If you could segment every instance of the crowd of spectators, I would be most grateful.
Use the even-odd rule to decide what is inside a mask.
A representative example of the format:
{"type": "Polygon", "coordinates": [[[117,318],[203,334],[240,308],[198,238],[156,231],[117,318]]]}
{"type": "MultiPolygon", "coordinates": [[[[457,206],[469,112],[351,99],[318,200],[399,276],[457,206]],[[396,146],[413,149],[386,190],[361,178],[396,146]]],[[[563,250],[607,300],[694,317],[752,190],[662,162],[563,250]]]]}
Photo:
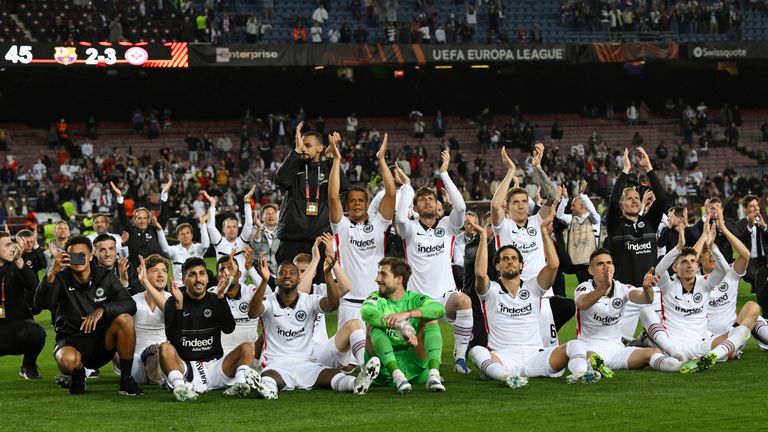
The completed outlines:
{"type": "MultiPolygon", "coordinates": [[[[590,32],[673,32],[683,34],[694,33],[705,34],[729,34],[738,39],[743,18],[740,9],[740,2],[735,0],[679,0],[667,1],[595,0],[563,0],[560,9],[562,25],[578,30],[590,32]]],[[[758,8],[761,1],[755,1],[753,7],[758,8]]]]}
{"type": "MultiPolygon", "coordinates": [[[[115,214],[115,198],[107,185],[111,181],[121,185],[131,209],[143,206],[156,210],[161,184],[169,177],[175,179],[168,203],[171,217],[176,224],[186,222],[194,226],[205,211],[205,200],[200,192],[204,190],[218,198],[220,213],[241,215],[239,199],[252,185],[256,185],[254,200],[256,207],[281,202],[282,194],[272,180],[291,143],[291,132],[299,122],[305,122],[305,128],[325,134],[329,132],[322,117],[308,118],[302,108],[294,114],[275,113],[259,119],[246,110],[242,118],[239,134],[190,131],[184,138],[184,150],[164,145],[156,150],[110,149],[92,145],[100,132],[93,115],[75,140],[64,117],[52,125],[55,136],[50,145],[55,153],[41,150],[32,167],[21,166],[12,154],[6,154],[0,173],[3,201],[0,207],[0,225],[10,216],[26,216],[37,213],[54,213],[71,222],[73,233],[84,228],[78,225],[82,217],[98,213],[115,214]]],[[[560,121],[555,120],[550,131],[526,118],[516,105],[511,114],[499,120],[486,108],[471,121],[477,129],[477,139],[460,141],[451,131],[442,113],[437,112],[428,123],[421,112],[415,110],[407,117],[412,126],[412,139],[388,149],[387,160],[398,163],[416,184],[441,187],[436,173],[439,166],[439,153],[423,140],[433,139],[452,154],[452,176],[466,201],[489,201],[501,177],[492,161],[501,147],[521,149],[521,155],[528,155],[536,142],[547,143],[543,164],[555,183],[567,182],[572,191],[577,191],[582,180],[600,208],[610,192],[621,164],[619,151],[630,144],[608,142],[597,129],[584,143],[565,135],[560,121]]],[[[637,128],[631,146],[645,146],[651,155],[673,203],[682,205],[700,203],[707,197],[718,196],[735,212],[738,207],[735,199],[749,192],[761,195],[768,184],[768,179],[739,177],[733,167],[725,167],[719,175],[705,176],[699,168],[699,157],[706,157],[710,146],[737,146],[739,138],[730,138],[741,124],[739,107],[726,105],[710,120],[710,110],[702,101],[694,108],[680,100],[665,114],[680,121],[680,137],[673,143],[644,142],[642,125],[626,125],[637,128]]],[[[351,112],[345,122],[340,150],[343,157],[341,166],[350,183],[365,185],[373,194],[380,186],[376,155],[385,131],[361,123],[351,112]]],[[[148,126],[158,122],[166,129],[171,127],[169,110],[136,110],[131,117],[131,126],[137,134],[150,134],[148,126]]],[[[532,169],[530,155],[517,164],[521,177],[532,169]]],[[[768,154],[756,155],[761,164],[768,162],[768,154]]],[[[527,184],[532,197],[538,196],[538,189],[527,184]]],[[[632,180],[637,184],[646,184],[648,179],[642,177],[632,180]]],[[[768,128],[767,121],[762,127],[766,139],[768,128]]]]}

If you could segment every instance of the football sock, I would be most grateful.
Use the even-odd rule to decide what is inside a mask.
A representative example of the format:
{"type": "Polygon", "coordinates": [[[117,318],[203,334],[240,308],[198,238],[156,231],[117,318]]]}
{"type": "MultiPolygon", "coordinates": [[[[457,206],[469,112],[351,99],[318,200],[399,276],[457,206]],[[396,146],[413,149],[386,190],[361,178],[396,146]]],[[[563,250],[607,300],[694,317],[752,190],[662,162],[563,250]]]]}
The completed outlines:
{"type": "Polygon", "coordinates": [[[331,380],[331,388],[336,391],[341,392],[352,392],[354,388],[355,378],[354,376],[347,375],[343,373],[337,373],[331,380]]]}
{"type": "Polygon", "coordinates": [[[179,388],[177,387],[185,386],[185,383],[184,378],[182,373],[176,370],[172,370],[168,375],[168,379],[174,389],[179,388]]]}
{"type": "Polygon", "coordinates": [[[750,333],[749,329],[742,325],[740,325],[730,330],[726,339],[716,346],[716,347],[711,351],[717,355],[718,359],[727,359],[728,355],[734,352],[746,342],[749,337],[750,333]]]}
{"type": "Polygon", "coordinates": [[[492,360],[490,353],[485,347],[475,346],[470,350],[469,355],[470,359],[475,363],[483,374],[495,380],[503,382],[509,374],[503,367],[501,364],[492,360]]]}
{"type": "Polygon", "coordinates": [[[663,353],[654,353],[650,359],[649,364],[653,369],[664,372],[678,372],[683,364],[683,363],[678,360],[663,353]]]}
{"type": "Polygon", "coordinates": [[[357,364],[361,366],[365,364],[364,357],[365,350],[366,338],[364,331],[360,329],[353,331],[350,335],[349,340],[352,353],[355,359],[357,364]]]}
{"type": "MultiPolygon", "coordinates": [[[[425,325],[424,330],[424,347],[427,355],[428,367],[432,369],[439,369],[442,352],[442,335],[438,324],[434,323],[425,325]]],[[[471,311],[470,313],[470,324],[471,322],[471,311]]],[[[466,347],[464,349],[466,353],[466,347]]]]}
{"type": "Polygon", "coordinates": [[[472,337],[473,322],[473,313],[471,309],[461,309],[456,311],[456,317],[453,330],[454,336],[454,359],[464,359],[465,357],[468,346],[472,337]]]}
{"type": "Polygon", "coordinates": [[[566,343],[566,351],[568,358],[568,369],[574,374],[579,374],[587,371],[588,365],[586,358],[586,352],[587,348],[584,342],[577,340],[572,340],[566,343]]]}

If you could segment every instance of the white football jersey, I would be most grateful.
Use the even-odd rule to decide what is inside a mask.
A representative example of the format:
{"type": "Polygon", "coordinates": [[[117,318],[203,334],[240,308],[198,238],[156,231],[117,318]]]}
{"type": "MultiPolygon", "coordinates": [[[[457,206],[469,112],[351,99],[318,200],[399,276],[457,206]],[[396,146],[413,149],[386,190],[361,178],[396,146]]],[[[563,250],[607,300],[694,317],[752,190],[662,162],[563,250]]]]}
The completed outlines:
{"type": "MultiPolygon", "coordinates": [[[[313,331],[312,341],[314,345],[318,346],[325,342],[329,339],[326,323],[326,317],[324,313],[321,312],[316,315],[313,331]]],[[[321,298],[327,296],[327,286],[324,282],[320,284],[312,284],[312,290],[311,294],[320,296],[321,298]]]]}
{"type": "Polygon", "coordinates": [[[540,332],[540,319],[541,297],[545,291],[539,286],[536,278],[524,280],[515,297],[508,292],[497,282],[491,281],[488,290],[479,297],[485,318],[485,323],[488,336],[488,343],[487,348],[491,351],[505,351],[510,349],[537,350],[543,348],[542,340],[540,332]]]}
{"type": "Polygon", "coordinates": [[[216,253],[216,258],[228,257],[232,250],[235,250],[235,259],[241,272],[240,281],[241,285],[245,283],[247,273],[245,266],[245,259],[243,251],[244,247],[249,244],[253,231],[253,225],[252,212],[250,204],[244,204],[244,210],[245,218],[241,232],[235,240],[231,242],[221,235],[215,225],[215,216],[216,212],[214,207],[209,207],[209,218],[207,225],[210,241],[214,246],[216,253]]]}
{"type": "Polygon", "coordinates": [[[546,264],[541,233],[541,216],[537,214],[529,217],[526,226],[518,228],[517,223],[506,217],[500,226],[493,226],[497,250],[506,245],[514,245],[520,252],[523,258],[523,270],[521,276],[522,281],[537,277],[546,264]]]}
{"type": "Polygon", "coordinates": [[[207,247],[203,248],[200,243],[193,243],[188,250],[180,244],[178,244],[168,247],[167,251],[170,259],[171,259],[173,268],[173,276],[177,286],[183,285],[182,280],[182,265],[187,259],[192,257],[203,258],[206,251],[207,251],[207,247]]]}
{"type": "MultiPolygon", "coordinates": [[[[582,310],[577,308],[576,312],[577,328],[577,338],[589,344],[597,343],[602,344],[622,344],[621,321],[625,307],[630,299],[630,292],[635,291],[642,294],[643,289],[614,280],[612,296],[601,296],[596,303],[589,308],[582,310]]],[[[592,279],[580,284],[575,290],[574,299],[577,303],[580,297],[595,290],[592,279]]]]}
{"type": "Polygon", "coordinates": [[[453,229],[448,216],[441,219],[434,227],[427,227],[418,220],[409,221],[405,224],[398,224],[398,233],[403,238],[405,245],[406,261],[410,265],[412,273],[408,283],[407,289],[426,295],[434,299],[441,297],[444,293],[457,290],[455,284],[452,273],[452,256],[455,237],[459,232],[453,229]]]}
{"type": "Polygon", "coordinates": [[[707,325],[709,330],[714,336],[718,336],[724,332],[729,331],[732,325],[736,320],[737,316],[738,284],[741,276],[732,268],[726,274],[724,278],[712,291],[709,302],[709,306],[707,315],[708,323],[707,325]]]}
{"type": "Polygon", "coordinates": [[[221,342],[224,353],[232,350],[242,343],[249,342],[255,342],[258,338],[258,319],[252,319],[248,317],[250,302],[258,288],[252,285],[241,285],[239,298],[235,299],[225,297],[228,305],[235,320],[236,324],[235,330],[229,334],[222,333],[221,338],[221,342]]]}
{"type": "Polygon", "coordinates": [[[331,224],[332,231],[335,236],[336,247],[338,256],[338,261],[349,277],[351,288],[344,298],[352,300],[364,300],[371,291],[379,290],[375,281],[377,274],[378,263],[385,256],[385,243],[386,233],[391,221],[385,220],[379,213],[375,213],[365,222],[361,224],[354,224],[344,215],[338,224],[331,224]]]}
{"type": "Polygon", "coordinates": [[[700,341],[709,336],[707,318],[708,305],[712,289],[721,281],[716,281],[708,275],[703,276],[697,275],[692,292],[684,294],[682,285],[675,274],[670,278],[663,278],[659,283],[661,294],[662,323],[672,338],[678,341],[688,341],[693,342],[700,341]]]}
{"type": "MultiPolygon", "coordinates": [[[[148,346],[155,344],[159,344],[167,341],[165,330],[164,311],[162,308],[156,307],[151,311],[145,297],[146,293],[142,292],[134,295],[132,297],[136,304],[136,312],[133,317],[134,321],[136,341],[135,352],[140,353],[144,351],[148,346]]],[[[172,295],[165,290],[162,295],[167,299],[172,295]]]]}
{"type": "Polygon", "coordinates": [[[312,340],[317,315],[321,313],[320,302],[321,296],[312,294],[306,294],[299,292],[295,303],[291,305],[282,305],[276,293],[267,295],[264,301],[264,312],[261,318],[264,336],[264,346],[262,354],[262,363],[267,365],[274,364],[299,363],[311,361],[313,349],[312,340]]]}

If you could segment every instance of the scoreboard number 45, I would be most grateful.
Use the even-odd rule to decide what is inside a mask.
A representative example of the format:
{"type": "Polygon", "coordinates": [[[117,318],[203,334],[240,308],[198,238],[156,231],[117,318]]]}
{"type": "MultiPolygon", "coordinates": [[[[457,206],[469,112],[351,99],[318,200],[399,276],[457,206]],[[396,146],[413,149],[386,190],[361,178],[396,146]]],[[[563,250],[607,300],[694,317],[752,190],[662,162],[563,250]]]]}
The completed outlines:
{"type": "Polygon", "coordinates": [[[14,64],[18,63],[27,64],[31,63],[33,59],[31,46],[23,46],[12,45],[8,51],[5,55],[4,59],[13,63],[14,64]]]}

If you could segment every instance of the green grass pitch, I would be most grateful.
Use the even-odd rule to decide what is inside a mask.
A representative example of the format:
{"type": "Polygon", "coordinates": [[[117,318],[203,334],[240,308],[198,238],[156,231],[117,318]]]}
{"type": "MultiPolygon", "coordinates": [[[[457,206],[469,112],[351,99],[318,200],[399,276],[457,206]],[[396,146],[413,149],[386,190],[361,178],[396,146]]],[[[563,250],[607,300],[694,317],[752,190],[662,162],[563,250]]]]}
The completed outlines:
{"type": "MultiPolygon", "coordinates": [[[[0,357],[0,431],[157,431],[166,430],[214,432],[236,430],[267,431],[483,431],[544,430],[548,431],[699,430],[765,430],[765,400],[768,384],[765,374],[768,358],[751,339],[741,360],[717,365],[709,371],[687,376],[657,372],[647,369],[636,371],[618,371],[612,380],[603,380],[595,385],[566,385],[563,379],[531,379],[527,387],[513,390],[495,382],[480,381],[475,366],[469,376],[457,375],[451,369],[452,334],[447,326],[443,326],[444,350],[442,371],[447,389],[444,394],[430,394],[421,385],[410,394],[402,396],[387,388],[372,388],[368,395],[361,397],[321,390],[281,393],[277,401],[225,398],[219,390],[207,393],[192,403],[177,403],[170,392],[144,385],[144,396],[129,398],[117,394],[118,380],[109,366],[102,368],[102,378],[88,381],[87,395],[72,398],[52,381],[57,371],[52,355],[54,337],[47,312],[37,317],[49,333],[46,346],[38,362],[44,377],[43,381],[25,381],[18,376],[20,357],[0,357]]],[[[576,333],[573,319],[560,332],[561,341],[572,339],[576,333]]],[[[752,298],[746,285],[742,283],[739,305],[752,298]]],[[[575,277],[567,278],[570,294],[576,286],[575,277]]],[[[335,329],[335,313],[328,317],[328,328],[335,329]]]]}

